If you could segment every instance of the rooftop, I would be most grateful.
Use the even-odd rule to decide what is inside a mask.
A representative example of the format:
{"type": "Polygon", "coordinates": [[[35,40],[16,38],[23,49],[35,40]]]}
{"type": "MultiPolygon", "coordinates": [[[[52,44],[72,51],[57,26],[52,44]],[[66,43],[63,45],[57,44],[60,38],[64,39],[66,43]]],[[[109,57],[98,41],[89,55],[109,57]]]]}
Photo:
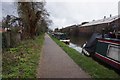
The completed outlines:
{"type": "Polygon", "coordinates": [[[112,22],[120,18],[120,16],[117,15],[117,16],[110,17],[102,19],[96,20],[94,20],[88,23],[82,25],[82,27],[87,26],[99,24],[108,23],[112,22]]]}

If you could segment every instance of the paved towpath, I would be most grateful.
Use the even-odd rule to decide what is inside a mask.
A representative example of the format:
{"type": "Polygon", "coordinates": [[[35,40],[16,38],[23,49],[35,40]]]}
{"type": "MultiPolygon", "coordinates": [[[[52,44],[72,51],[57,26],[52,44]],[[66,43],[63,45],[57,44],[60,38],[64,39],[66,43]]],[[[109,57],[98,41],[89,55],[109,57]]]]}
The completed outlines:
{"type": "Polygon", "coordinates": [[[64,52],[50,37],[46,34],[45,35],[45,40],[43,49],[42,54],[40,60],[38,71],[37,77],[40,78],[90,78],[90,76],[79,67],[67,54],[67,53],[64,52]]]}

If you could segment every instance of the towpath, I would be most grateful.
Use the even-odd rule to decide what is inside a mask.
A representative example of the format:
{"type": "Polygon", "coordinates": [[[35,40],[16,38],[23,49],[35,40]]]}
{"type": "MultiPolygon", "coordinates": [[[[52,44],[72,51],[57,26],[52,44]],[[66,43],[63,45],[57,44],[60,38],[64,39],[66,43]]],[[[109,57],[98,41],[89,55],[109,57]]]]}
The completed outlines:
{"type": "Polygon", "coordinates": [[[90,78],[90,76],[77,65],[67,54],[67,53],[64,52],[50,37],[46,34],[45,35],[45,40],[43,49],[39,65],[37,77],[40,78],[90,78]]]}

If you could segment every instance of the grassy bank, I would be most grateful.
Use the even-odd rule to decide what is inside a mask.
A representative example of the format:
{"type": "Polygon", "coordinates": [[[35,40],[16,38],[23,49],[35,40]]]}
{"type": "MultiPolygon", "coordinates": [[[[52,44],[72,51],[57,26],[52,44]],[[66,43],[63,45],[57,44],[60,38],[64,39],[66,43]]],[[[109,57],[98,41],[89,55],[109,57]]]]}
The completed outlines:
{"type": "Polygon", "coordinates": [[[61,42],[57,39],[53,37],[50,37],[66,52],[72,59],[73,59],[76,64],[77,64],[90,75],[91,75],[91,77],[96,79],[99,80],[96,78],[110,78],[114,79],[115,78],[119,78],[116,80],[120,79],[120,75],[119,75],[115,72],[113,71],[115,70],[111,70],[107,68],[102,65],[99,64],[90,57],[86,57],[86,56],[80,54],[80,53],[73,49],[69,47],[65,44],[61,42]]]}
{"type": "Polygon", "coordinates": [[[2,66],[3,70],[2,68],[2,77],[5,78],[35,78],[36,76],[37,68],[40,55],[42,46],[44,41],[44,34],[41,35],[34,40],[31,39],[23,41],[21,43],[18,47],[14,48],[10,48],[10,50],[3,53],[2,58],[3,58],[2,62],[3,60],[2,66]]]}

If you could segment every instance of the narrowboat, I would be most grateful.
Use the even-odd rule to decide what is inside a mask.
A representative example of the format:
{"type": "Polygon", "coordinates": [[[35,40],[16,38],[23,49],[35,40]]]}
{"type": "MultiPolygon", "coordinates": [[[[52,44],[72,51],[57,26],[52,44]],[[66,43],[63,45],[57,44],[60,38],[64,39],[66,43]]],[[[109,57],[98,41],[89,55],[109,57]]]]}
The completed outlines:
{"type": "Polygon", "coordinates": [[[84,45],[82,51],[85,55],[90,56],[91,56],[98,59],[103,62],[111,66],[112,67],[113,67],[118,70],[120,70],[120,39],[112,38],[106,38],[108,37],[102,38],[103,37],[99,34],[93,34],[93,35],[89,41],[85,44],[84,45]]]}
{"type": "Polygon", "coordinates": [[[60,40],[60,41],[65,43],[68,44],[70,43],[70,39],[68,37],[66,33],[56,32],[55,34],[54,32],[54,37],[55,37],[60,40]]]}
{"type": "Polygon", "coordinates": [[[120,70],[120,40],[118,39],[113,39],[107,38],[103,39],[101,38],[97,38],[97,43],[94,56],[99,59],[110,65],[115,68],[119,70],[120,70]]]}

